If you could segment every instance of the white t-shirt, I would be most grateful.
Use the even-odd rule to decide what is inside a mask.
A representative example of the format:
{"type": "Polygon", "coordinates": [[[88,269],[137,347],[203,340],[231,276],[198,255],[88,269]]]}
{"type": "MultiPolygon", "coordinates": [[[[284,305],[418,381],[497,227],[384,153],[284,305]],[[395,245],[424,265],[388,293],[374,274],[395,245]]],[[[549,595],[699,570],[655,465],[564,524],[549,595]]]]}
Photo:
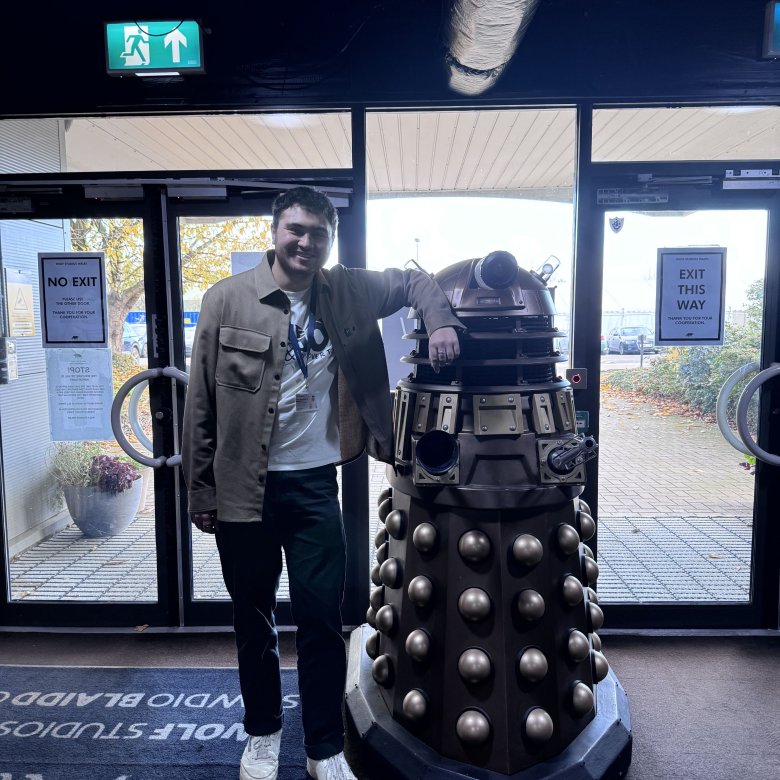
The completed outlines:
{"type": "Polygon", "coordinates": [[[284,291],[290,301],[291,319],[297,337],[302,359],[306,361],[308,380],[304,377],[292,345],[289,343],[284,363],[275,425],[269,447],[269,471],[285,471],[312,468],[340,461],[340,447],[337,415],[334,410],[337,366],[330,338],[321,320],[316,319],[313,343],[308,345],[307,327],[309,319],[310,289],[299,292],[284,291]]]}

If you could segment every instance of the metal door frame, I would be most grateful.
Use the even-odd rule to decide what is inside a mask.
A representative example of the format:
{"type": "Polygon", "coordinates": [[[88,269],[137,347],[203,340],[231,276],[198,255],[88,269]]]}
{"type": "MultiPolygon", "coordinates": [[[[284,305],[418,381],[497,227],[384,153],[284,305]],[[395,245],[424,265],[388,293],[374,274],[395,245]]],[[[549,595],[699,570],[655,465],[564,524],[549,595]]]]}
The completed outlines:
{"type": "MultiPolygon", "coordinates": [[[[600,420],[600,352],[601,318],[592,315],[602,311],[604,213],[616,210],[668,211],[683,210],[766,210],[768,214],[763,333],[761,355],[762,369],[780,360],[780,189],[722,190],[726,169],[778,168],[778,161],[734,161],[690,163],[664,162],[642,163],[589,163],[591,125],[589,113],[581,116],[580,139],[580,169],[576,221],[572,365],[588,368],[589,387],[575,392],[577,408],[589,412],[590,430],[598,439],[600,420]],[[608,187],[641,188],[640,178],[648,175],[669,181],[661,185],[669,196],[667,204],[597,204],[597,190],[608,187]],[[712,184],[682,183],[680,177],[712,177],[712,184]]],[[[752,600],[744,604],[709,602],[696,603],[606,604],[607,627],[617,629],[655,628],[660,629],[753,629],[778,627],[778,583],[780,579],[780,525],[771,521],[770,508],[780,502],[780,484],[773,466],[759,463],[756,470],[752,562],[752,600]]],[[[780,421],[776,412],[780,404],[780,388],[767,385],[761,397],[759,446],[770,452],[780,452],[780,421]]],[[[588,480],[583,496],[598,517],[598,461],[588,465],[588,480]]]]}

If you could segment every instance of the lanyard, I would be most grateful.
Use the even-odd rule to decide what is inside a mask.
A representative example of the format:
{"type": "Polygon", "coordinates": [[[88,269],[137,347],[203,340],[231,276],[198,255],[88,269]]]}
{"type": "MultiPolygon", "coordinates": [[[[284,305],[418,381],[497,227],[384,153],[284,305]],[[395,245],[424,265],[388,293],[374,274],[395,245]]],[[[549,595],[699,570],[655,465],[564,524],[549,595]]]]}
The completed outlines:
{"type": "Polygon", "coordinates": [[[317,293],[316,282],[312,282],[309,309],[309,315],[306,329],[307,339],[305,357],[300,347],[293,323],[290,320],[289,327],[289,341],[291,345],[298,365],[303,375],[305,380],[308,380],[308,370],[307,361],[314,339],[316,321],[315,314],[315,310],[317,299],[317,293]]]}

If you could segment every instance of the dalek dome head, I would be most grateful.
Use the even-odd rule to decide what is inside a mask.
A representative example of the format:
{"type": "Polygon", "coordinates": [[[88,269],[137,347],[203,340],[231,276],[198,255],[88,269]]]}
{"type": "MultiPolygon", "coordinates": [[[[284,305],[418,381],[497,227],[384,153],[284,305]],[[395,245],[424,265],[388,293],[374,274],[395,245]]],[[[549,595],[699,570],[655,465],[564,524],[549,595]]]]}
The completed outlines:
{"type": "Polygon", "coordinates": [[[435,275],[436,280],[449,299],[456,314],[464,317],[475,316],[520,314],[549,316],[555,314],[554,301],[546,283],[549,276],[543,272],[529,271],[521,267],[514,255],[507,251],[496,250],[482,257],[458,262],[444,269],[435,275]]]}

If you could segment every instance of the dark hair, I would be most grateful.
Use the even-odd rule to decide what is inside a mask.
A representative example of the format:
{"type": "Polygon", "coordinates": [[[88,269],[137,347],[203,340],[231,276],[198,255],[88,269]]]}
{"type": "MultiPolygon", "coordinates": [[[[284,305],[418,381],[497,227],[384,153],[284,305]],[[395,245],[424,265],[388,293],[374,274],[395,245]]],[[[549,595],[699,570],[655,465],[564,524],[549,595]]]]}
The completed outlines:
{"type": "Polygon", "coordinates": [[[338,214],[336,208],[328,197],[322,193],[310,187],[301,186],[284,191],[275,198],[272,205],[272,225],[277,228],[282,211],[297,205],[315,214],[323,215],[331,227],[334,235],[338,224],[338,214]]]}

